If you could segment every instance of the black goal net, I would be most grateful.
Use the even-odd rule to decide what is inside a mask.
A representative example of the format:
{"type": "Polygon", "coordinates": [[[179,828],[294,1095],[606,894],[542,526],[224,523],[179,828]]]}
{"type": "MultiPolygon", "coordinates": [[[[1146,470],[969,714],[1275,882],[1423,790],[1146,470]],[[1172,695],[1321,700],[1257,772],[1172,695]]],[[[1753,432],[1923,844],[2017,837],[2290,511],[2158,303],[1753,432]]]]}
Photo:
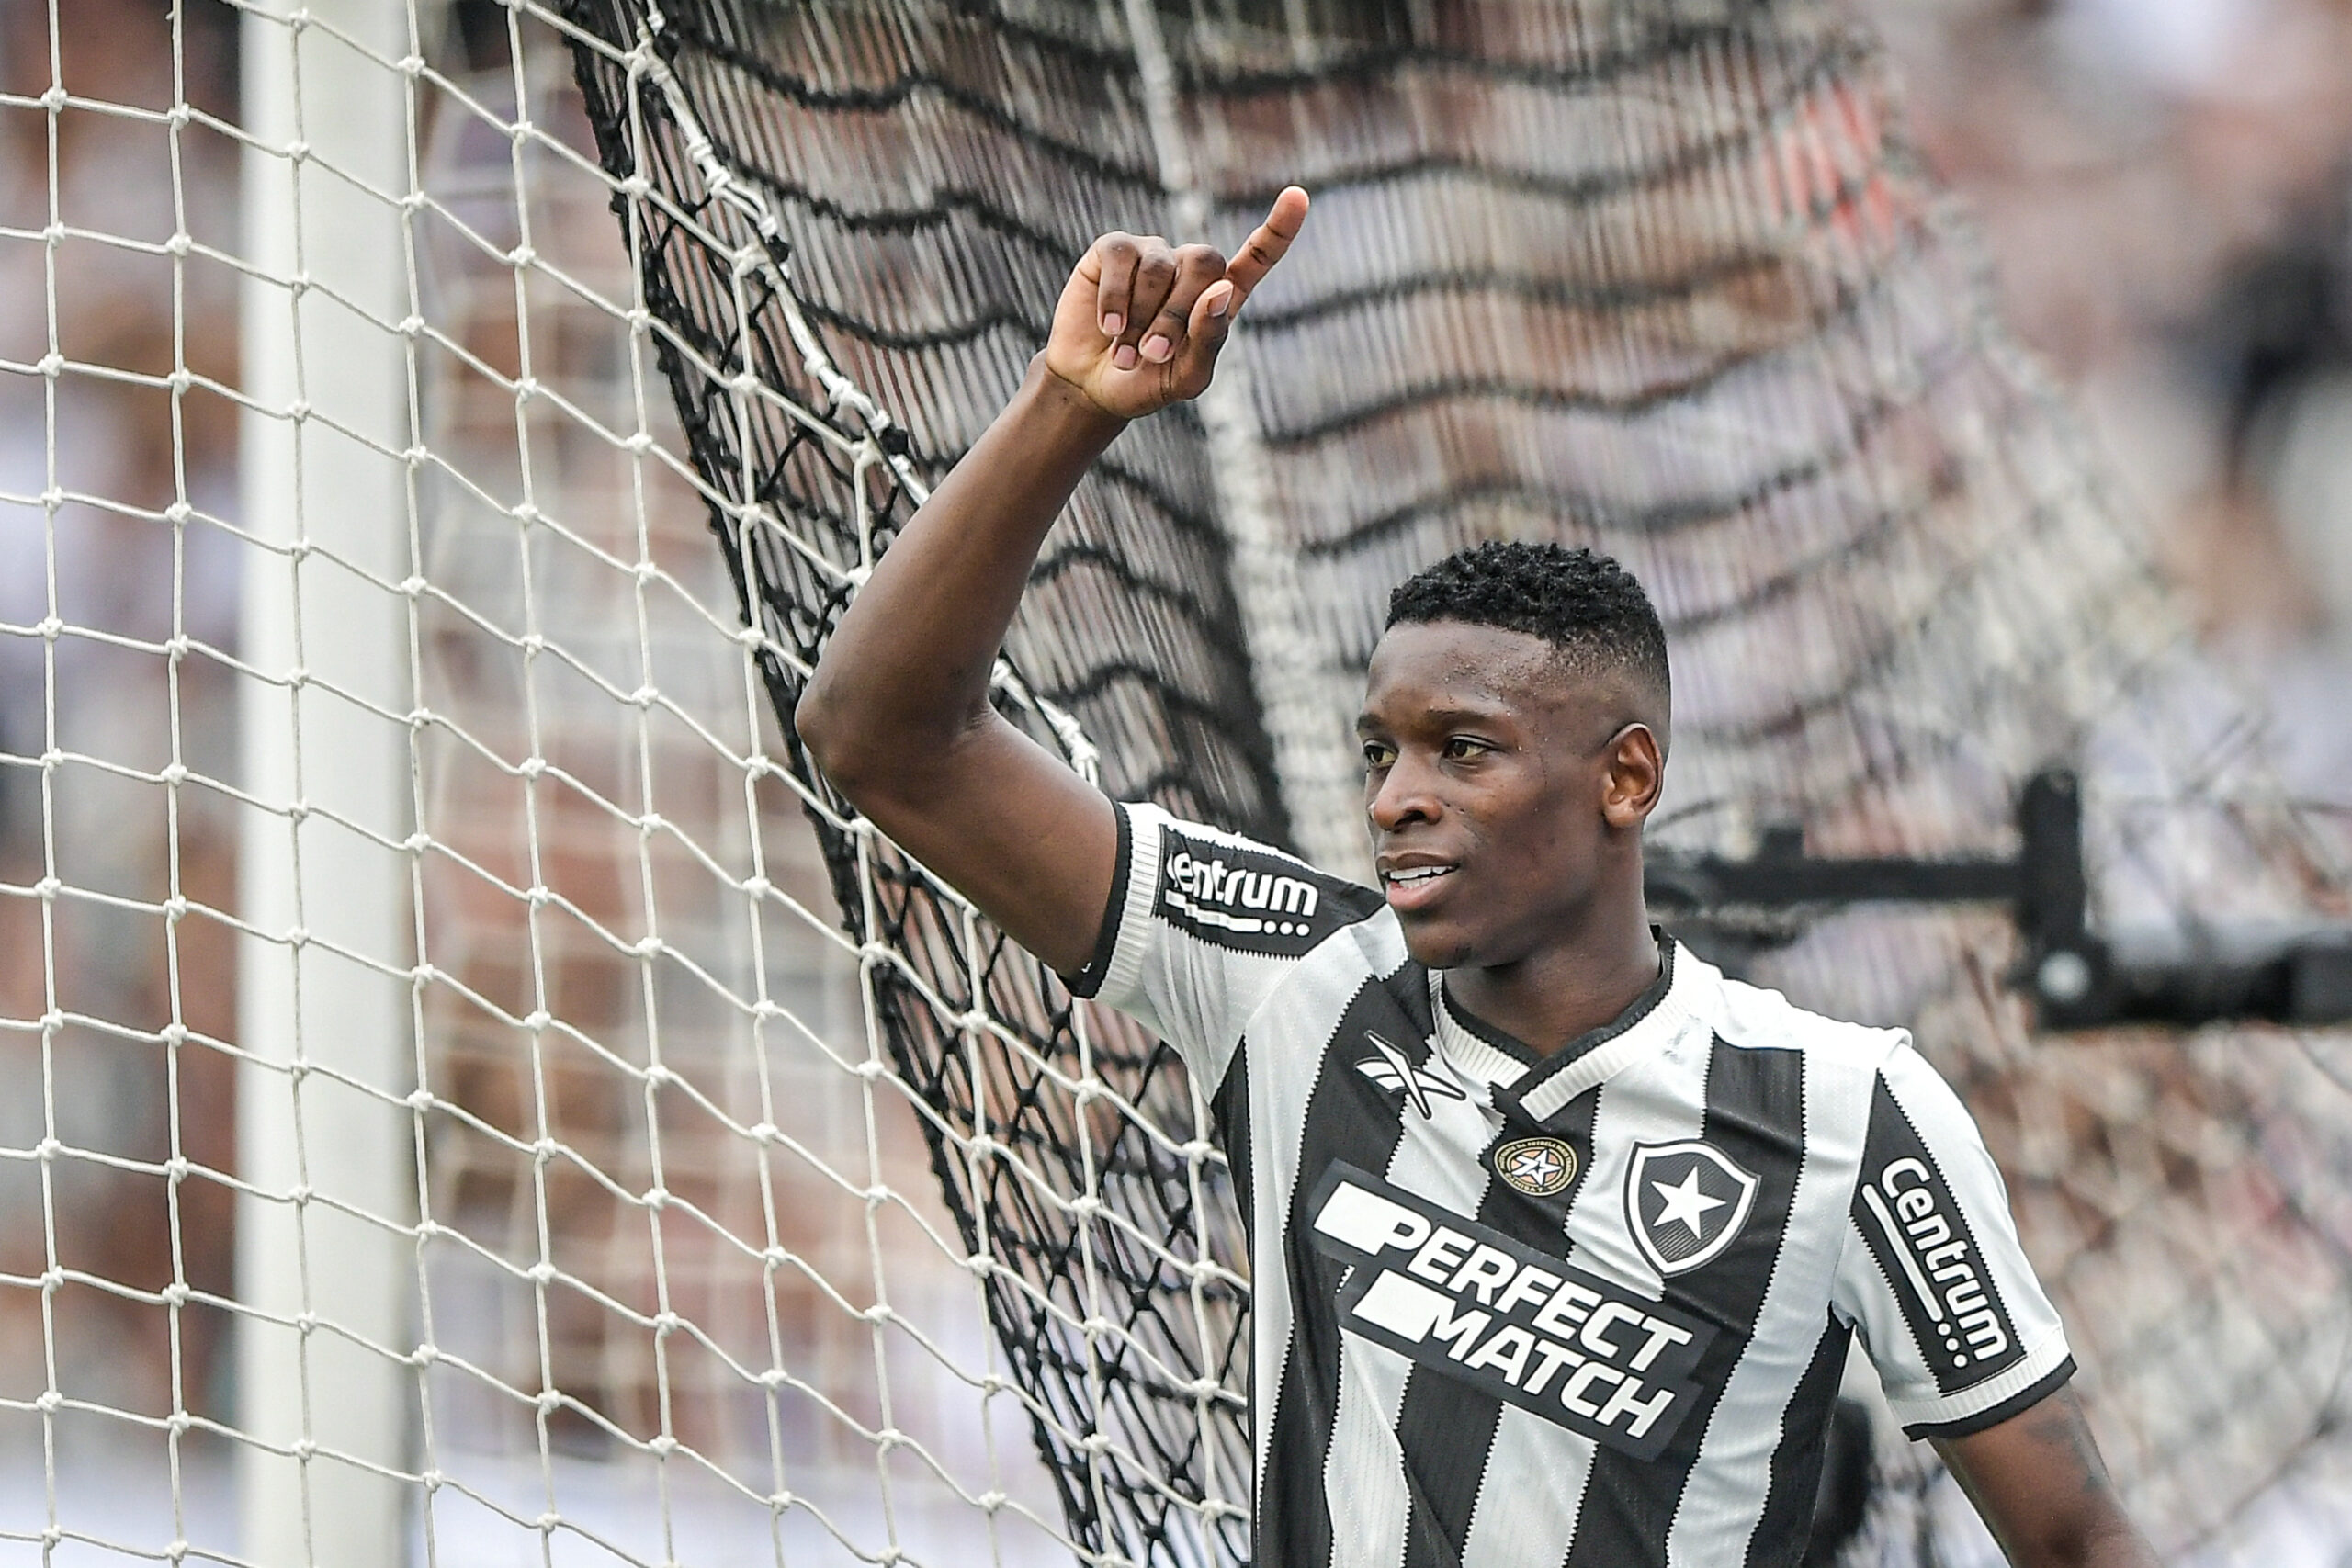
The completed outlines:
{"type": "MultiPolygon", "coordinates": [[[[1216,401],[1138,424],[1090,475],[1048,545],[999,674],[1001,701],[1118,795],[1290,843],[1343,873],[1360,871],[1348,724],[1390,583],[1452,547],[1487,536],[1554,537],[1616,554],[1651,587],[1674,643],[1677,749],[1660,848],[1734,856],[1794,829],[1817,854],[1926,858],[2013,853],[2022,782],[2054,761],[2082,773],[2094,919],[2114,938],[2189,954],[2345,912],[2344,826],[2270,786],[2251,705],[2204,663],[2061,400],[1992,316],[1967,229],[1905,141],[1899,95],[1869,31],[1838,6],[1666,0],[569,0],[580,81],[692,457],[899,1074],[919,1092],[933,1161],[1078,1542],[1127,1562],[1228,1562],[1247,1556],[1247,1258],[1197,1086],[1128,1026],[1073,1004],[1049,975],[858,823],[806,765],[788,724],[801,680],[872,559],[1017,385],[1073,258],[1106,228],[1237,242],[1285,182],[1315,193],[1310,237],[1253,301],[1216,401]]],[[[2352,1057],[2338,1034],[2272,1026],[2038,1034],[2014,984],[2021,952],[2005,911],[1830,903],[1709,925],[1729,961],[1812,1007],[1910,1027],[1984,1123],[2033,1253],[2068,1317],[2104,1444],[2138,1514],[2167,1551],[2222,1540],[2249,1501],[2335,1462],[2352,1340],[2352,1057]]],[[[1871,1542],[1895,1561],[1963,1550],[1932,1470],[1887,1444],[1871,1542]]]]}

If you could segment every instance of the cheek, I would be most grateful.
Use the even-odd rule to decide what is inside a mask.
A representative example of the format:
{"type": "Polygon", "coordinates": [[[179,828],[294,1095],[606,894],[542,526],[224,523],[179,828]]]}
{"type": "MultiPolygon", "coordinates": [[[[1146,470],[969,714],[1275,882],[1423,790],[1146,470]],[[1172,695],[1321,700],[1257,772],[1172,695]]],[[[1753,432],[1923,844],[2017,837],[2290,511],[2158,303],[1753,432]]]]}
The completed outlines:
{"type": "Polygon", "coordinates": [[[1564,893],[1578,889],[1589,881],[1599,848],[1600,824],[1593,812],[1576,810],[1573,804],[1546,792],[1544,797],[1527,802],[1509,829],[1493,834],[1514,884],[1532,890],[1552,890],[1564,893]]]}
{"type": "Polygon", "coordinates": [[[1561,809],[1557,802],[1539,798],[1510,802],[1508,809],[1496,809],[1473,821],[1472,832],[1498,883],[1518,888],[1533,890],[1554,886],[1590,852],[1584,840],[1589,838],[1576,814],[1561,809]]]}

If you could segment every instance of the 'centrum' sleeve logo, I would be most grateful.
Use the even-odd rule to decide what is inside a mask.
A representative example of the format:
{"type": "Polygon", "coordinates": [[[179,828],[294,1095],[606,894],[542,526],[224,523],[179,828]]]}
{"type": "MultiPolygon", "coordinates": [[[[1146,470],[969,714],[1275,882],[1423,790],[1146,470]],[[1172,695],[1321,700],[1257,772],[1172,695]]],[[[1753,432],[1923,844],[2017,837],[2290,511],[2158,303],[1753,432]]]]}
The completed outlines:
{"type": "Polygon", "coordinates": [[[2015,1365],[2026,1356],[1965,1209],[1898,1102],[1882,1081],[1876,1092],[1851,1213],[1853,1221],[1888,1284],[1928,1369],[1943,1394],[1968,1388],[2015,1365]]]}
{"type": "Polygon", "coordinates": [[[1288,956],[1302,955],[1351,914],[1326,907],[1332,902],[1326,880],[1300,863],[1264,849],[1201,839],[1163,828],[1155,914],[1193,935],[1228,948],[1288,956]]]}
{"type": "Polygon", "coordinates": [[[1893,1160],[1859,1187],[1860,1202],[1871,1221],[1864,1238],[1883,1261],[1891,1260],[1906,1307],[1939,1382],[1972,1382],[2021,1359],[2011,1326],[1966,1226],[1940,1180],[1923,1160],[1907,1156],[1893,1160]]]}
{"type": "Polygon", "coordinates": [[[1353,1265],[1337,1301],[1341,1326],[1439,1372],[1638,1459],[1655,1458],[1687,1415],[1697,1395],[1687,1377],[1715,1329],[1345,1164],[1332,1165],[1310,1203],[1312,1245],[1353,1265]]]}

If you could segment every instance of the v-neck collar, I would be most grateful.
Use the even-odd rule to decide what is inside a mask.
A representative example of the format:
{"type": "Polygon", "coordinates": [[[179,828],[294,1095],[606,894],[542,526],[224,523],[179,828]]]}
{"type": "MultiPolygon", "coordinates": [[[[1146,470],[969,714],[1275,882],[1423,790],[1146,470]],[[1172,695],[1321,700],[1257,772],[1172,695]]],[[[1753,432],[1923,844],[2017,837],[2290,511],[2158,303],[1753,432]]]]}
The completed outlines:
{"type": "Polygon", "coordinates": [[[1441,1050],[1458,1066],[1494,1084],[1494,1104],[1508,1115],[1514,1111],[1539,1123],[1549,1121],[1578,1096],[1674,1041],[1696,1014],[1693,1005],[1706,966],[1681,953],[1672,937],[1657,934],[1660,969],[1657,978],[1612,1021],[1578,1036],[1550,1057],[1463,1010],[1451,998],[1442,971],[1430,971],[1430,988],[1441,1050]]]}

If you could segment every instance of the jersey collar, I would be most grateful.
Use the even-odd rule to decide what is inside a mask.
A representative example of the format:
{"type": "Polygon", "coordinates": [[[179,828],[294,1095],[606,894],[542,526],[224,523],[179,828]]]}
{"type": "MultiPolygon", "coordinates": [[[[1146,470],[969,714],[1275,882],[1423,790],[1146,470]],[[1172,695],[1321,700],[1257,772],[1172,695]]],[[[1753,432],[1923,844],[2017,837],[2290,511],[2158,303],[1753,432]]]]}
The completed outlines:
{"type": "Polygon", "coordinates": [[[1456,1066],[1495,1085],[1493,1099],[1498,1110],[1544,1123],[1580,1095],[1671,1043],[1704,1010],[1701,995],[1714,972],[1659,931],[1660,975],[1614,1021],[1580,1036],[1549,1057],[1452,1006],[1441,972],[1430,973],[1437,1040],[1442,1053],[1456,1066]]]}

